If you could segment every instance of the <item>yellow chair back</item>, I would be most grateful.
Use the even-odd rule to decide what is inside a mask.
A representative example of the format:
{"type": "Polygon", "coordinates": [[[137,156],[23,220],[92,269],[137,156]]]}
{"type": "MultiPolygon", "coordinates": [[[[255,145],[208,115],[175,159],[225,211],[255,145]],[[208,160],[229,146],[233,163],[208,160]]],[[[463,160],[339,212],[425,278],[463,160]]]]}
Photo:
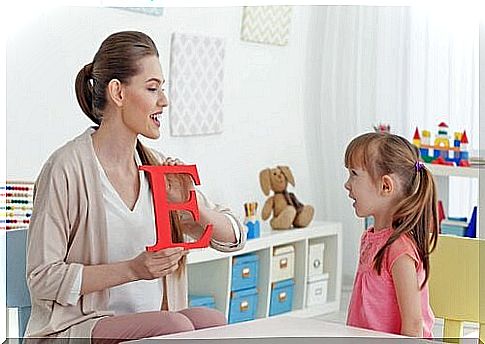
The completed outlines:
{"type": "Polygon", "coordinates": [[[484,248],[485,239],[466,238],[446,235],[440,235],[436,249],[430,256],[430,272],[429,285],[430,303],[436,317],[444,319],[443,338],[463,338],[463,322],[471,322],[480,324],[479,336],[481,341],[485,342],[485,318],[484,309],[485,299],[479,295],[480,280],[485,281],[483,272],[481,278],[479,272],[480,260],[479,247],[484,248]],[[483,300],[480,305],[479,299],[483,300]]]}

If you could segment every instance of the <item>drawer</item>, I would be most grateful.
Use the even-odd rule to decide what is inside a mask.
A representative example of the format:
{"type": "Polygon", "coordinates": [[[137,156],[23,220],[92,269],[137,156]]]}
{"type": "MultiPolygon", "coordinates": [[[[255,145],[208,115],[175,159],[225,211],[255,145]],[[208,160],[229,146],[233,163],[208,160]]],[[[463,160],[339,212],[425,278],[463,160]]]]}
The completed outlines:
{"type": "Polygon", "coordinates": [[[320,275],[324,273],[323,267],[324,257],[324,250],[325,246],[324,243],[319,243],[317,244],[310,244],[308,250],[308,276],[320,275]]]}
{"type": "Polygon", "coordinates": [[[272,265],[272,272],[271,282],[276,282],[289,279],[294,278],[294,266],[295,254],[293,245],[287,245],[283,246],[273,248],[272,265]]]}
{"type": "Polygon", "coordinates": [[[209,295],[205,296],[201,295],[189,295],[188,298],[188,303],[189,307],[200,307],[215,308],[215,302],[214,297],[209,295]]]}
{"type": "Polygon", "coordinates": [[[293,299],[294,283],[293,278],[288,280],[281,281],[279,282],[273,283],[272,287],[269,314],[270,316],[283,313],[288,312],[292,310],[293,299]]]}
{"type": "Polygon", "coordinates": [[[255,319],[258,302],[258,292],[256,288],[249,289],[231,292],[231,296],[229,312],[229,316],[228,323],[234,323],[251,320],[255,319]]]}
{"type": "Polygon", "coordinates": [[[251,288],[255,288],[258,282],[259,262],[259,257],[255,254],[247,254],[243,255],[237,256],[233,258],[232,276],[231,283],[231,290],[233,291],[251,288]]]}
{"type": "Polygon", "coordinates": [[[323,273],[325,274],[311,276],[307,281],[307,295],[306,306],[309,307],[315,305],[325,304],[327,301],[328,277],[329,277],[328,273],[323,273]]]}

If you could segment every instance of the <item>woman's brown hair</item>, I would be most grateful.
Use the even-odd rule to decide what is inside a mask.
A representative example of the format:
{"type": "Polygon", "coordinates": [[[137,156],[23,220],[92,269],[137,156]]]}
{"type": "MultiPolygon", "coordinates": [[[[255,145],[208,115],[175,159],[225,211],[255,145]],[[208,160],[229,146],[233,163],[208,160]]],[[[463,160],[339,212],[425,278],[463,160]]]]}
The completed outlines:
{"type": "MultiPolygon", "coordinates": [[[[116,79],[125,84],[129,83],[131,78],[140,72],[138,62],[143,58],[149,56],[160,57],[154,41],[146,34],[136,31],[124,31],[112,34],[103,41],[92,62],[87,64],[78,72],[75,83],[76,96],[82,111],[96,124],[100,126],[107,100],[107,86],[111,80],[116,79]]],[[[153,152],[137,140],[136,148],[143,165],[158,165],[162,163],[153,152]]],[[[176,212],[171,211],[170,218],[173,242],[183,242],[183,230],[176,212]]],[[[181,273],[185,266],[186,259],[184,255],[177,273],[181,273]]]]}
{"type": "Polygon", "coordinates": [[[374,258],[374,266],[380,275],[382,261],[387,248],[402,235],[407,235],[414,241],[425,271],[425,278],[420,288],[425,285],[429,277],[429,255],[436,246],[438,234],[437,191],[432,174],[419,161],[419,149],[401,136],[388,133],[366,133],[352,140],[345,151],[345,164],[346,168],[358,167],[367,171],[375,183],[383,176],[393,174],[397,176],[402,187],[403,198],[397,205],[393,214],[392,222],[393,232],[385,244],[378,252],[374,258]]]}

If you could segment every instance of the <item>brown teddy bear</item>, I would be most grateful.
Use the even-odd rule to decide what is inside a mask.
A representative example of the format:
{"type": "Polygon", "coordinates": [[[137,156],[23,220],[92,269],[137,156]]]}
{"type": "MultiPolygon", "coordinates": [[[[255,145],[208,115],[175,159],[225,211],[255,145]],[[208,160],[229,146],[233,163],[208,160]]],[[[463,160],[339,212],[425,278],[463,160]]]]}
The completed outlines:
{"type": "Polygon", "coordinates": [[[267,220],[273,211],[273,217],[270,222],[272,229],[288,229],[292,227],[305,227],[310,223],[313,218],[314,212],[314,208],[310,205],[304,205],[300,203],[294,194],[287,191],[287,186],[289,182],[293,187],[295,185],[294,178],[288,166],[278,166],[275,168],[268,168],[261,171],[259,176],[262,190],[267,197],[271,189],[275,194],[267,199],[263,207],[261,216],[263,220],[267,220]]]}

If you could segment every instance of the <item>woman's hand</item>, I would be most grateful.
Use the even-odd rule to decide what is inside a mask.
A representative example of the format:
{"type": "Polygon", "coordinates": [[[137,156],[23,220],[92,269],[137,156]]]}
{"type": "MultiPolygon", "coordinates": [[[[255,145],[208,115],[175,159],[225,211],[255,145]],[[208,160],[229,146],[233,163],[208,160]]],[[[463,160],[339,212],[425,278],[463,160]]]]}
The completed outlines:
{"type": "Polygon", "coordinates": [[[156,252],[143,252],[130,261],[130,268],[136,280],[150,280],[171,274],[176,271],[179,265],[179,260],[188,252],[180,247],[173,247],[160,250],[156,252]]]}
{"type": "MultiPolygon", "coordinates": [[[[166,174],[166,180],[167,194],[169,202],[179,203],[188,200],[189,190],[193,190],[194,186],[192,180],[190,176],[186,174],[166,174]]],[[[162,164],[164,166],[169,166],[184,165],[184,163],[178,159],[174,158],[167,157],[162,164]]]]}

